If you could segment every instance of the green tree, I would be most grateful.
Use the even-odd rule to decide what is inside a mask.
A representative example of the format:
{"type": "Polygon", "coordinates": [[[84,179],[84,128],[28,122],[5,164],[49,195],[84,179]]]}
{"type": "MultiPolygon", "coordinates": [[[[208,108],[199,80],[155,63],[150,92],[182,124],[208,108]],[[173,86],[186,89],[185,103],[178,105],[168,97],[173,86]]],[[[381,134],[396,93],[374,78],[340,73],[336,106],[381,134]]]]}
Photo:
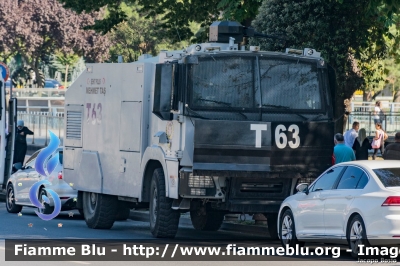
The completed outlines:
{"type": "Polygon", "coordinates": [[[116,61],[118,55],[122,55],[125,61],[131,62],[137,60],[138,56],[144,54],[149,54],[156,55],[160,49],[172,49],[181,48],[188,43],[183,42],[172,45],[172,42],[165,33],[165,30],[162,26],[163,20],[163,16],[159,15],[151,16],[146,16],[146,12],[139,13],[141,7],[135,4],[126,4],[121,4],[121,8],[127,16],[126,21],[119,24],[110,32],[110,39],[113,44],[110,50],[111,57],[111,61],[116,61]]]}
{"type": "Polygon", "coordinates": [[[77,64],[80,59],[79,55],[73,54],[68,54],[61,52],[57,52],[59,53],[56,53],[54,58],[52,62],[52,66],[56,68],[57,70],[62,71],[63,71],[65,76],[64,79],[64,83],[66,87],[68,83],[68,74],[71,72],[74,65],[77,64]]]}
{"type": "MultiPolygon", "coordinates": [[[[341,4],[337,1],[305,0],[301,1],[283,0],[265,0],[262,5],[257,16],[253,23],[256,30],[266,34],[285,34],[287,43],[277,42],[273,40],[252,40],[252,44],[260,44],[265,50],[282,51],[285,47],[300,48],[311,47],[321,52],[324,58],[335,70],[337,76],[338,86],[336,92],[335,107],[335,116],[338,120],[336,130],[341,131],[345,109],[345,100],[350,99],[355,91],[363,86],[366,78],[370,78],[373,73],[366,70],[368,65],[372,65],[387,55],[388,51],[384,36],[388,36],[389,29],[386,21],[382,20],[376,12],[370,12],[369,7],[370,0],[359,0],[355,1],[345,0],[341,4]]],[[[390,34],[390,38],[397,37],[390,34]]]]}
{"type": "MultiPolygon", "coordinates": [[[[205,28],[219,18],[235,20],[240,22],[244,25],[250,25],[250,23],[255,17],[262,2],[262,0],[182,0],[165,0],[161,1],[155,0],[139,0],[139,4],[142,6],[144,11],[150,11],[149,16],[160,15],[165,15],[165,19],[163,26],[167,34],[173,38],[176,42],[180,41],[177,37],[176,31],[178,28],[182,39],[189,39],[191,34],[190,29],[190,23],[195,22],[199,23],[205,28]]],[[[108,0],[90,0],[86,1],[76,0],[58,0],[63,3],[66,7],[71,8],[80,13],[84,12],[97,11],[102,7],[107,6],[110,12],[108,16],[102,20],[98,20],[93,28],[104,33],[108,32],[116,25],[128,18],[121,6],[122,1],[108,0]]],[[[381,17],[389,23],[400,8],[400,1],[392,0],[368,0],[362,2],[366,5],[365,11],[371,13],[375,13],[379,10],[381,17]]],[[[346,4],[356,1],[354,0],[327,0],[320,3],[331,1],[346,4]]],[[[137,0],[126,0],[125,2],[129,4],[134,4],[137,0]]],[[[291,1],[290,5],[294,4],[299,1],[291,1]]],[[[207,32],[206,29],[201,32],[207,32]]],[[[205,37],[204,33],[201,37],[205,37]]]]}

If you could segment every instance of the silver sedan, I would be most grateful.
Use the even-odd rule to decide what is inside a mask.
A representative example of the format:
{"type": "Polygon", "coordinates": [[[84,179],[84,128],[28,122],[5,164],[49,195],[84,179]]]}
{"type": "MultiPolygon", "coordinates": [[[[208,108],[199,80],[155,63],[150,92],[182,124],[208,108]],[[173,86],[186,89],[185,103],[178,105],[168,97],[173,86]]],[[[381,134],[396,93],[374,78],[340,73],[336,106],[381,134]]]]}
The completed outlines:
{"type": "Polygon", "coordinates": [[[64,211],[74,209],[76,205],[77,191],[73,189],[70,185],[63,180],[62,170],[63,170],[62,160],[63,156],[63,150],[60,146],[56,151],[59,155],[59,162],[58,164],[50,176],[46,177],[39,174],[35,169],[35,165],[36,159],[41,150],[38,151],[33,154],[22,168],[12,174],[7,184],[7,190],[6,208],[9,213],[17,213],[21,211],[23,206],[32,207],[37,207],[30,201],[29,193],[32,186],[39,181],[47,180],[50,182],[44,184],[39,188],[38,197],[39,201],[44,205],[44,208],[38,208],[39,213],[48,214],[53,213],[54,207],[54,201],[50,194],[45,189],[50,189],[57,193],[61,201],[61,211],[64,211]],[[43,196],[49,197],[50,202],[46,203],[43,196]]]}

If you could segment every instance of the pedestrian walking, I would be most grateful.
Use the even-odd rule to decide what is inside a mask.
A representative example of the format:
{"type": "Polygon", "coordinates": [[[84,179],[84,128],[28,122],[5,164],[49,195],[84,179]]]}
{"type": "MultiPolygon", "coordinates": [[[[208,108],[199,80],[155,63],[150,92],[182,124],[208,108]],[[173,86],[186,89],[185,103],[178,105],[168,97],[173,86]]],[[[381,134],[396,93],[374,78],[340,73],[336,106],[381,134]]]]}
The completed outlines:
{"type": "Polygon", "coordinates": [[[375,126],[376,128],[376,132],[375,136],[371,145],[374,150],[374,152],[372,158],[374,161],[376,158],[376,157],[378,150],[380,150],[382,157],[384,153],[384,142],[387,138],[387,135],[382,128],[382,124],[381,123],[377,123],[375,126]]]}
{"type": "Polygon", "coordinates": [[[355,155],[353,149],[349,147],[345,144],[344,137],[341,133],[337,133],[334,138],[335,145],[334,150],[334,154],[335,164],[337,164],[343,162],[354,161],[355,159],[355,155]]]}
{"type": "Polygon", "coordinates": [[[374,114],[374,122],[375,124],[380,123],[382,124],[384,119],[385,118],[384,113],[381,108],[381,102],[379,101],[377,101],[375,105],[374,114]]]}
{"type": "Polygon", "coordinates": [[[363,128],[361,128],[358,133],[358,136],[354,143],[353,147],[352,147],[355,152],[356,161],[357,160],[368,160],[369,150],[373,149],[372,148],[371,144],[368,138],[367,139],[366,130],[363,128]]]}
{"type": "Polygon", "coordinates": [[[24,125],[24,121],[22,120],[18,120],[17,123],[17,127],[16,132],[14,156],[13,164],[18,163],[19,163],[23,164],[24,162],[27,150],[27,145],[26,136],[29,135],[33,135],[34,133],[26,127],[24,125]]]}
{"type": "Polygon", "coordinates": [[[386,148],[383,157],[386,160],[400,160],[400,132],[397,132],[395,135],[395,143],[389,144],[386,148]]]}
{"type": "Polygon", "coordinates": [[[352,125],[352,129],[349,129],[349,130],[345,132],[344,137],[345,143],[348,147],[352,148],[358,135],[359,126],[359,122],[354,122],[352,125]]]}

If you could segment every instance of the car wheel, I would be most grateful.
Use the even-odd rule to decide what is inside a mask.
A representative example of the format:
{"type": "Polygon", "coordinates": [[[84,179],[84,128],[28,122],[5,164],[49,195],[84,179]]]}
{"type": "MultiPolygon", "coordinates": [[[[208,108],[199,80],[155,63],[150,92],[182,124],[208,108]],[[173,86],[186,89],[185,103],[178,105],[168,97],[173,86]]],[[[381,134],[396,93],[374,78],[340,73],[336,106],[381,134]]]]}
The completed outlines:
{"type": "Polygon", "coordinates": [[[296,234],[295,227],[295,223],[292,211],[288,208],[281,216],[280,220],[280,224],[279,231],[281,243],[284,247],[287,245],[291,247],[295,247],[296,245],[303,246],[304,246],[305,243],[298,240],[296,234]]]}
{"type": "Polygon", "coordinates": [[[150,229],[153,236],[159,238],[174,238],[177,232],[179,223],[180,213],[177,211],[172,209],[172,204],[173,200],[166,197],[165,178],[162,168],[154,169],[150,189],[150,204],[149,208],[150,222],[150,229]]]}
{"type": "Polygon", "coordinates": [[[352,219],[348,224],[347,233],[347,239],[349,247],[352,251],[351,254],[353,258],[358,258],[359,246],[360,245],[364,245],[365,247],[369,246],[369,243],[367,239],[366,231],[364,223],[362,217],[359,215],[355,215],[352,219]]]}
{"type": "Polygon", "coordinates": [[[44,208],[38,208],[38,212],[44,214],[50,214],[54,211],[54,207],[50,206],[49,204],[44,201],[43,196],[44,196],[48,197],[46,192],[44,188],[41,188],[39,194],[39,200],[44,206],[44,208]]]}
{"type": "Polygon", "coordinates": [[[12,184],[8,184],[7,189],[7,195],[6,204],[6,208],[9,213],[18,213],[22,210],[22,206],[20,205],[16,205],[15,202],[15,195],[14,191],[13,186],[12,184]]]}

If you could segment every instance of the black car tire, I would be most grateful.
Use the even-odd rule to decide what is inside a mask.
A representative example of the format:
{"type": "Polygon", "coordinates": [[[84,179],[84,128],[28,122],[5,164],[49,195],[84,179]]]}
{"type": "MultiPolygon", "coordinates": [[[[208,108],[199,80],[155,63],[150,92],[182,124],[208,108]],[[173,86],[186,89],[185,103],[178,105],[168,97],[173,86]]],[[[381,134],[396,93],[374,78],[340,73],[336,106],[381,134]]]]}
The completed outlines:
{"type": "Polygon", "coordinates": [[[295,227],[295,222],[292,211],[288,208],[281,216],[280,218],[279,231],[280,240],[283,247],[287,245],[290,247],[296,247],[296,245],[300,246],[301,247],[305,245],[305,242],[300,242],[297,238],[295,227]]]}
{"type": "Polygon", "coordinates": [[[10,184],[8,184],[7,189],[6,208],[9,213],[18,213],[22,210],[22,206],[20,205],[15,204],[15,195],[13,186],[10,182],[10,184]]]}
{"type": "Polygon", "coordinates": [[[364,245],[364,247],[369,247],[370,245],[367,238],[365,226],[363,220],[361,216],[357,214],[351,220],[348,224],[347,229],[346,236],[349,247],[352,250],[351,255],[352,257],[357,259],[359,257],[358,254],[358,245],[364,245]],[[351,238],[354,239],[356,240],[352,241],[351,242],[351,238]]]}
{"type": "Polygon", "coordinates": [[[44,209],[38,208],[38,212],[44,214],[50,214],[54,211],[54,207],[46,203],[42,200],[42,196],[47,196],[47,194],[44,188],[41,188],[39,192],[39,196],[38,197],[39,201],[43,204],[45,208],[44,209]]]}

